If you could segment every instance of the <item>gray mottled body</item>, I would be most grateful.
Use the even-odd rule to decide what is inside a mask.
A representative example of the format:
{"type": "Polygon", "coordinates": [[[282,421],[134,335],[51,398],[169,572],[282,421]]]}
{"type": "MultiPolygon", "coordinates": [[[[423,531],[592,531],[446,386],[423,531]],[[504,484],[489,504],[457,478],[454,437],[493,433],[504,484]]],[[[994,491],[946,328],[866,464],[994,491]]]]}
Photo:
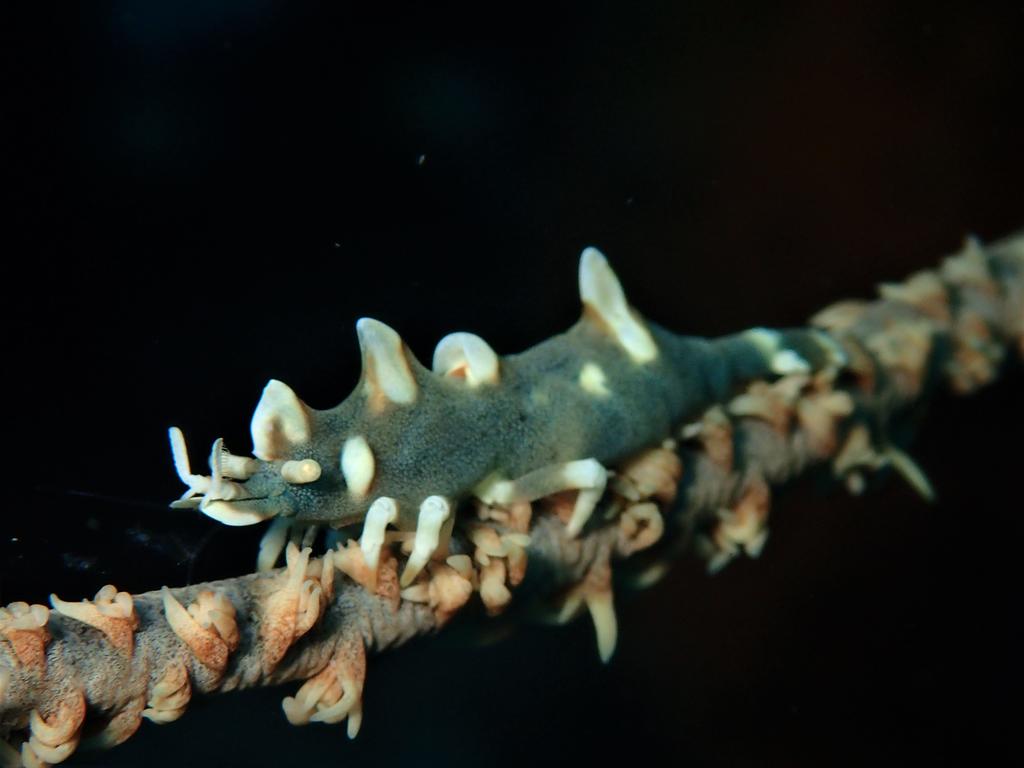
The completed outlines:
{"type": "MultiPolygon", "coordinates": [[[[363,356],[363,375],[354,393],[332,410],[310,410],[281,382],[269,383],[251,424],[257,459],[211,458],[212,478],[189,474],[182,437],[176,455],[179,472],[191,488],[181,504],[192,504],[228,524],[247,524],[275,516],[303,525],[347,526],[374,517],[372,541],[382,541],[386,525],[421,532],[428,506],[431,534],[424,536],[423,551],[435,547],[442,522],[450,526],[457,504],[475,495],[487,501],[537,498],[561,490],[589,490],[599,496],[609,467],[660,444],[676,430],[753,379],[821,367],[834,351],[817,332],[796,331],[781,333],[759,329],[713,341],[678,336],[642,319],[627,303],[617,280],[600,253],[588,248],[581,259],[580,286],[585,312],[576,326],[519,354],[499,358],[483,340],[469,334],[453,334],[440,342],[430,370],[419,363],[392,329],[366,318],[357,325],[363,356]]],[[[362,540],[368,554],[380,543],[368,544],[362,540]]]]}
{"type": "Polygon", "coordinates": [[[567,332],[551,338],[522,353],[501,358],[499,384],[469,389],[462,381],[445,379],[414,363],[413,373],[420,392],[414,404],[389,406],[375,414],[358,393],[332,409],[312,413],[314,440],[295,449],[293,459],[313,458],[323,466],[337,467],[346,438],[364,435],[376,459],[376,474],[369,493],[359,500],[347,493],[342,475],[327,472],[315,483],[291,488],[292,508],[298,520],[340,526],[360,521],[373,498],[386,495],[397,500],[403,527],[414,528],[419,503],[430,494],[461,500],[492,474],[514,479],[542,467],[588,457],[610,466],[665,440],[679,424],[698,417],[705,408],[725,400],[743,382],[772,375],[769,361],[757,344],[740,336],[714,341],[679,336],[649,323],[660,354],[655,360],[643,364],[632,361],[615,342],[586,318],[567,332]],[[606,394],[594,393],[580,384],[580,375],[587,363],[604,373],[606,394]]]}
{"type": "MultiPolygon", "coordinates": [[[[332,435],[336,450],[309,454],[330,464],[349,434],[365,434],[377,459],[379,478],[370,496],[388,496],[397,499],[402,521],[413,527],[420,500],[431,495],[464,499],[490,474],[512,479],[542,467],[590,457],[610,466],[669,437],[673,426],[724,396],[731,387],[726,363],[707,365],[722,354],[715,345],[698,339],[683,339],[660,329],[655,334],[663,354],[649,364],[636,364],[608,337],[584,319],[567,332],[547,340],[522,353],[502,358],[500,384],[470,389],[461,382],[440,379],[423,368],[417,377],[421,395],[413,405],[396,407],[384,418],[364,413],[353,418],[348,401],[323,414],[323,434],[332,435]],[[588,362],[604,372],[607,394],[595,394],[580,385],[581,370],[588,362]],[[705,377],[711,368],[721,371],[715,382],[705,377]]],[[[355,503],[340,517],[335,507],[317,506],[323,517],[300,511],[298,518],[330,523],[359,521],[369,503],[355,503]]]]}

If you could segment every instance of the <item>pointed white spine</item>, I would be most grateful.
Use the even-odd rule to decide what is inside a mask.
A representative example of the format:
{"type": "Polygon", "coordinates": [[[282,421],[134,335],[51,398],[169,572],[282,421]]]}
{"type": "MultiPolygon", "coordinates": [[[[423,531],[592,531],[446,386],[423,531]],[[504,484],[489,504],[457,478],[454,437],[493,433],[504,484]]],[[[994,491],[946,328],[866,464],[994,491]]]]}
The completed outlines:
{"type": "Polygon", "coordinates": [[[363,436],[355,436],[347,439],[343,447],[340,461],[341,469],[347,485],[349,494],[356,499],[363,499],[368,492],[374,478],[376,468],[374,454],[363,436]]]}
{"type": "Polygon", "coordinates": [[[599,656],[603,663],[608,663],[613,655],[617,642],[617,621],[611,588],[587,594],[584,600],[594,625],[599,656]]]}
{"type": "Polygon", "coordinates": [[[593,311],[608,328],[618,342],[636,363],[645,363],[654,360],[658,355],[657,347],[651,334],[630,308],[620,283],[603,254],[595,248],[589,247],[582,252],[579,271],[579,285],[581,300],[587,308],[593,311]]]}
{"type": "Polygon", "coordinates": [[[399,582],[402,587],[408,586],[422,570],[438,548],[441,530],[450,513],[450,505],[442,496],[430,496],[422,502],[419,513],[413,548],[399,582]]]}
{"type": "Polygon", "coordinates": [[[358,339],[363,355],[363,364],[367,397],[375,402],[382,398],[395,404],[409,404],[415,401],[418,391],[401,339],[397,332],[385,324],[370,318],[361,318],[356,325],[358,339]]]}
{"type": "Polygon", "coordinates": [[[576,537],[582,530],[604,492],[607,482],[608,471],[595,459],[587,459],[567,463],[562,471],[567,487],[580,488],[572,515],[566,527],[569,537],[576,537]]]}
{"type": "Polygon", "coordinates": [[[499,380],[499,359],[493,349],[480,337],[470,333],[459,332],[448,335],[441,339],[435,349],[432,365],[433,372],[452,378],[463,378],[468,386],[475,388],[482,385],[497,384],[499,380]]]}
{"type": "Polygon", "coordinates": [[[361,537],[359,542],[366,564],[374,573],[377,569],[381,551],[384,543],[387,526],[396,521],[398,512],[396,502],[392,498],[382,497],[375,500],[367,512],[361,537]]]}
{"type": "Polygon", "coordinates": [[[936,494],[934,488],[921,467],[915,462],[911,456],[896,446],[888,446],[884,454],[885,459],[921,497],[925,501],[933,504],[936,500],[936,494]]]}
{"type": "Polygon", "coordinates": [[[254,445],[253,453],[258,458],[267,461],[283,458],[291,447],[309,441],[311,428],[308,408],[286,384],[277,380],[270,380],[264,390],[253,416],[250,429],[254,445]]]}

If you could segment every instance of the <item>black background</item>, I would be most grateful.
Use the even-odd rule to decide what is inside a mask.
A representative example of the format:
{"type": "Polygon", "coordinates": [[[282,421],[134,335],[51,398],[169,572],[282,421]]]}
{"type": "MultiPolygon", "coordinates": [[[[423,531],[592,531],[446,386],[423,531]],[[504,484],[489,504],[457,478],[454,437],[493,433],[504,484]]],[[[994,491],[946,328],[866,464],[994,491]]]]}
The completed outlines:
{"type": "MultiPolygon", "coordinates": [[[[1024,122],[1015,111],[1024,92],[1022,5],[856,2],[553,5],[536,13],[517,5],[462,7],[251,2],[40,4],[47,17],[18,28],[3,112],[17,133],[3,153],[15,237],[5,267],[7,449],[0,600],[78,599],[108,582],[136,591],[251,571],[259,530],[228,528],[164,505],[180,493],[165,443],[168,424],[184,428],[197,466],[217,435],[240,453],[249,447],[248,418],[267,378],[283,378],[314,407],[329,407],[348,393],[359,375],[353,321],[366,314],[395,326],[424,361],[439,337],[458,328],[483,334],[499,352],[518,351],[569,325],[577,315],[575,260],[585,244],[605,249],[637,307],[674,330],[709,336],[755,325],[796,325],[823,305],[936,263],[970,231],[990,240],[1024,225],[1024,122]]],[[[914,451],[941,496],[929,507],[894,479],[859,500],[800,485],[776,498],[771,539],[759,562],[739,562],[714,579],[688,558],[657,588],[619,600],[620,645],[611,665],[600,666],[586,621],[561,629],[529,626],[482,648],[456,633],[372,660],[361,735],[350,744],[339,727],[288,727],[277,702],[295,687],[197,700],[177,724],[152,726],[109,754],[76,756],[69,765],[480,764],[655,759],[686,765],[958,764],[964,756],[1016,747],[1022,677],[1019,614],[1021,373],[1018,365],[1002,383],[970,399],[938,401],[914,451]]]]}

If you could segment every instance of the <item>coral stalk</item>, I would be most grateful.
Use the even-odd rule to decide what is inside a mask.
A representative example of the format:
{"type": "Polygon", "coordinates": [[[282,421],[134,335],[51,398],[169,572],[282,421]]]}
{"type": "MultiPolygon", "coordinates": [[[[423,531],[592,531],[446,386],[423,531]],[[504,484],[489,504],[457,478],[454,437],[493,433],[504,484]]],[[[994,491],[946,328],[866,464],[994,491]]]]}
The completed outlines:
{"type": "Polygon", "coordinates": [[[778,378],[756,382],[706,412],[671,439],[615,469],[597,513],[578,537],[570,531],[575,496],[565,491],[532,503],[480,504],[456,526],[446,552],[439,552],[413,583],[402,589],[399,577],[413,541],[392,535],[375,570],[352,540],[315,558],[310,550],[289,544],[285,569],[131,596],[108,585],[91,601],[72,603],[53,597],[52,608],[15,602],[0,612],[0,764],[33,766],[62,762],[80,745],[111,747],[130,737],[144,718],[162,724],[178,719],[193,695],[303,681],[297,692],[283,700],[284,715],[294,724],[347,721],[350,737],[358,732],[367,655],[441,628],[479,594],[485,612],[496,615],[525,602],[547,604],[562,621],[585,609],[594,621],[601,658],[611,657],[617,632],[612,577],[622,560],[638,584],[651,583],[683,548],[695,547],[714,572],[740,556],[757,557],[765,543],[772,487],[812,471],[826,471],[858,494],[876,469],[892,468],[926,497],[931,485],[894,437],[902,423],[917,419],[919,405],[943,387],[964,395],[994,380],[1008,356],[1024,357],[1024,233],[988,247],[973,240],[936,270],[916,274],[903,283],[881,286],[878,300],[834,304],[811,319],[834,351],[834,363],[812,373],[797,364],[778,378]]]}

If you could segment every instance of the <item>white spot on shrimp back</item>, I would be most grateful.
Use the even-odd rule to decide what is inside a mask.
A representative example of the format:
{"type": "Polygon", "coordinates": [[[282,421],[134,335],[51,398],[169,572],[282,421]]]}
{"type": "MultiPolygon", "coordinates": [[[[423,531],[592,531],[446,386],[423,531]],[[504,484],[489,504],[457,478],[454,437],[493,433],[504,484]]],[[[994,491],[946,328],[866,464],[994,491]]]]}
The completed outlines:
{"type": "Polygon", "coordinates": [[[316,481],[321,475],[322,469],[318,462],[312,459],[306,459],[304,460],[293,460],[285,462],[281,468],[281,474],[284,480],[293,484],[304,484],[316,481]]]}
{"type": "Polygon", "coordinates": [[[607,396],[611,393],[607,386],[607,378],[602,368],[594,362],[587,362],[581,369],[578,380],[582,389],[593,395],[601,397],[607,396]]]}
{"type": "Polygon", "coordinates": [[[349,494],[354,498],[360,499],[365,497],[372,483],[375,472],[375,458],[372,450],[363,436],[354,436],[346,440],[341,455],[341,469],[348,487],[349,494]]]}

